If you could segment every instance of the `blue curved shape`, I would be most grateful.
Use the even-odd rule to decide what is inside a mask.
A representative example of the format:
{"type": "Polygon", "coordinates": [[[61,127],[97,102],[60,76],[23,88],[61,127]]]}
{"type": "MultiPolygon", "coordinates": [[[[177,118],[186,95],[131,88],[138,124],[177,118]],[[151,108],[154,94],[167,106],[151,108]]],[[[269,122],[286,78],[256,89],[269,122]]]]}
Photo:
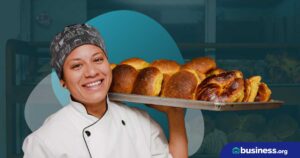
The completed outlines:
{"type": "Polygon", "coordinates": [[[60,83],[59,79],[55,71],[56,70],[52,70],[51,75],[51,85],[54,93],[60,104],[60,105],[65,106],[69,104],[70,102],[70,95],[69,91],[61,86],[60,83]]]}

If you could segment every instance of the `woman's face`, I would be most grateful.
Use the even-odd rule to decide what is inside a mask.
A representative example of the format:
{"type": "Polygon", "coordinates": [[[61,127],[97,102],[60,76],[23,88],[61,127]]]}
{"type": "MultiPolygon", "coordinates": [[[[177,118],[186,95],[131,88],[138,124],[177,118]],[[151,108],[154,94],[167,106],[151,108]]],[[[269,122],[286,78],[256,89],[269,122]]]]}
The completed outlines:
{"type": "Polygon", "coordinates": [[[63,66],[63,78],[61,81],[62,85],[69,90],[74,99],[84,104],[97,104],[105,101],[112,79],[112,75],[109,63],[103,51],[98,47],[94,45],[86,44],[88,45],[83,45],[76,48],[68,55],[63,66]]]}

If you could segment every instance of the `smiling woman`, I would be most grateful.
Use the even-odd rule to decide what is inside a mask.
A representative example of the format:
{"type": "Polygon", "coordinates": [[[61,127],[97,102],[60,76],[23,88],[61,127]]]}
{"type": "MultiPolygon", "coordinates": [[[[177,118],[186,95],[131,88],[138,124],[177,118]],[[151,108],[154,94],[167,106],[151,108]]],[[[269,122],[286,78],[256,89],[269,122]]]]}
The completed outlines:
{"type": "Polygon", "coordinates": [[[57,34],[52,42],[50,47],[52,55],[51,65],[55,70],[60,80],[61,85],[69,91],[71,95],[71,99],[70,104],[52,115],[46,120],[43,126],[28,136],[24,141],[23,148],[25,158],[42,158],[46,157],[57,158],[63,157],[68,158],[90,157],[97,158],[101,157],[118,158],[164,158],[168,157],[181,158],[187,157],[187,139],[184,120],[184,111],[180,108],[155,106],[154,108],[167,114],[170,135],[169,144],[161,128],[146,112],[118,103],[110,101],[107,95],[112,79],[112,74],[106,52],[104,43],[100,35],[95,28],[85,24],[78,24],[65,27],[62,33],[57,34]]]}
{"type": "Polygon", "coordinates": [[[85,105],[85,107],[90,114],[95,116],[99,118],[105,113],[106,109],[106,101],[105,99],[111,83],[112,79],[112,75],[111,71],[110,66],[104,52],[98,47],[94,45],[87,44],[78,47],[73,50],[71,54],[67,57],[63,66],[63,70],[61,84],[70,91],[74,100],[81,103],[85,105]]]}

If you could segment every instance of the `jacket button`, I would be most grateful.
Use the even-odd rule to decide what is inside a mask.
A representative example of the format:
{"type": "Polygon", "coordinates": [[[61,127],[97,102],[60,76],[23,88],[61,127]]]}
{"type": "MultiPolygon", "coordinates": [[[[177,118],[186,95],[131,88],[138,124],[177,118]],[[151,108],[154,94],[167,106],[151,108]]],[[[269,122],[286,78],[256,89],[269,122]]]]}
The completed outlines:
{"type": "Polygon", "coordinates": [[[88,137],[92,134],[91,133],[90,131],[85,131],[85,133],[88,137]]]}
{"type": "Polygon", "coordinates": [[[123,120],[121,121],[124,126],[126,125],[125,121],[123,120]]]}

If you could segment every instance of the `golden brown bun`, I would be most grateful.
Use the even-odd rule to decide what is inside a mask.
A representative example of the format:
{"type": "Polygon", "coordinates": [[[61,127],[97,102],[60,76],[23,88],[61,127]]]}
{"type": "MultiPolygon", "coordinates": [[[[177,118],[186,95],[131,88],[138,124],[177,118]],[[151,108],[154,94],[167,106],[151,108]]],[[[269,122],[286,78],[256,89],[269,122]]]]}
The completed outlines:
{"type": "Polygon", "coordinates": [[[262,82],[259,84],[259,87],[257,95],[255,98],[255,101],[260,102],[266,102],[270,100],[271,92],[271,91],[267,85],[268,84],[266,84],[262,82]]]}
{"type": "Polygon", "coordinates": [[[199,85],[206,77],[206,75],[201,73],[200,74],[196,74],[198,73],[194,70],[188,69],[182,69],[179,71],[188,71],[192,73],[192,75],[193,73],[197,80],[197,85],[199,85]]]}
{"type": "Polygon", "coordinates": [[[243,74],[239,71],[231,71],[223,73],[217,75],[213,75],[207,78],[203,81],[201,83],[197,88],[196,93],[196,99],[199,100],[218,102],[237,102],[241,101],[244,95],[244,83],[243,74]]]}
{"type": "Polygon", "coordinates": [[[163,89],[165,88],[167,83],[171,77],[172,75],[167,74],[163,74],[163,79],[161,87],[161,91],[159,95],[161,96],[162,94],[163,89]]]}
{"type": "Polygon", "coordinates": [[[112,71],[117,65],[113,63],[110,63],[110,67],[112,71]]]}
{"type": "Polygon", "coordinates": [[[197,58],[193,59],[185,64],[180,68],[185,69],[191,69],[196,71],[198,75],[201,74],[205,74],[209,71],[216,68],[216,64],[214,60],[212,58],[206,57],[199,57],[201,58],[197,58]]]}
{"type": "Polygon", "coordinates": [[[151,96],[158,96],[161,90],[161,87],[163,79],[163,74],[157,68],[153,67],[148,67],[146,68],[141,70],[138,75],[134,84],[134,87],[132,92],[133,94],[137,94],[151,96]]]}
{"type": "Polygon", "coordinates": [[[140,71],[140,70],[145,68],[149,66],[150,64],[142,59],[138,58],[130,58],[128,59],[127,59],[121,62],[121,64],[125,64],[130,65],[136,69],[136,70],[140,71]]]}
{"type": "MultiPolygon", "coordinates": [[[[249,81],[246,86],[251,86],[250,87],[250,93],[248,94],[249,96],[243,100],[245,101],[243,102],[254,102],[256,96],[258,91],[259,85],[261,80],[261,76],[254,76],[252,77],[251,77],[247,80],[249,81]]],[[[247,88],[249,87],[245,87],[247,88]]]]}
{"type": "Polygon", "coordinates": [[[163,88],[162,92],[162,96],[164,97],[177,98],[190,99],[194,99],[195,93],[196,88],[199,82],[199,79],[197,79],[197,74],[190,71],[184,70],[180,70],[180,71],[171,76],[170,78],[163,88]]]}
{"type": "Polygon", "coordinates": [[[112,83],[110,89],[111,92],[124,93],[131,93],[134,85],[134,83],[138,74],[138,71],[133,67],[129,65],[117,65],[112,71],[113,78],[112,79],[112,83]]]}
{"type": "Polygon", "coordinates": [[[170,60],[162,59],[160,60],[156,60],[152,62],[151,67],[155,67],[159,69],[163,74],[163,80],[161,89],[163,89],[170,78],[171,76],[180,70],[180,66],[177,62],[170,60]]]}
{"type": "Polygon", "coordinates": [[[206,73],[206,77],[208,77],[214,75],[218,75],[218,74],[226,72],[225,70],[218,68],[213,69],[211,70],[206,73]]]}
{"type": "Polygon", "coordinates": [[[180,66],[177,62],[170,60],[160,59],[162,60],[155,60],[151,65],[152,67],[156,67],[157,68],[164,74],[172,75],[179,71],[180,70],[180,66]]]}

